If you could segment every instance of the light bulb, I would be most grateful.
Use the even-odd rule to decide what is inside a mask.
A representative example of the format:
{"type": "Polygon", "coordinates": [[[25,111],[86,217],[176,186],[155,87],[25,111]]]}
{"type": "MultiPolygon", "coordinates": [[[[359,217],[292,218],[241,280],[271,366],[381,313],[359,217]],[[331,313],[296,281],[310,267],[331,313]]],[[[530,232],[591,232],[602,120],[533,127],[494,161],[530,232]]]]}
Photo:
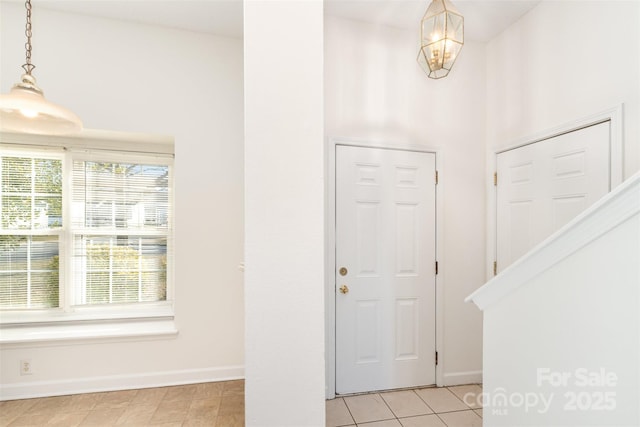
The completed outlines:
{"type": "Polygon", "coordinates": [[[37,111],[29,109],[20,109],[20,113],[24,116],[28,118],[35,118],[39,115],[37,111]]]}

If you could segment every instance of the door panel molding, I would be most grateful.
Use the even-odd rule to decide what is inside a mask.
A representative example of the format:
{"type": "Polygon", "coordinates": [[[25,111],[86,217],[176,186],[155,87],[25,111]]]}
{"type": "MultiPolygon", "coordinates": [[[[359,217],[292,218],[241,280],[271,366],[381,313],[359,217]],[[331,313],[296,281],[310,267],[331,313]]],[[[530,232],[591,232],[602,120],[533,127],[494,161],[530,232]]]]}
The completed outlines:
{"type": "MultiPolygon", "coordinates": [[[[335,320],[336,316],[335,305],[335,273],[341,266],[336,265],[335,238],[336,208],[335,204],[336,166],[336,146],[341,145],[368,148],[421,152],[435,154],[436,169],[440,174],[440,179],[436,188],[436,257],[439,263],[444,262],[444,253],[442,249],[443,223],[443,208],[442,197],[446,184],[442,178],[443,156],[440,149],[412,144],[399,144],[379,142],[350,138],[327,138],[325,161],[326,165],[325,220],[325,339],[326,379],[325,398],[330,399],[335,398],[335,375],[336,371],[335,348],[335,320]]],[[[444,332],[443,328],[444,320],[443,304],[444,298],[443,285],[445,278],[441,268],[439,273],[436,277],[436,301],[435,305],[436,327],[436,349],[439,355],[439,361],[436,367],[436,386],[444,386],[443,376],[445,364],[444,332]]],[[[398,177],[398,182],[404,185],[410,185],[411,177],[410,171],[403,171],[398,177]]]]}
{"type": "Polygon", "coordinates": [[[487,178],[486,182],[487,206],[487,213],[486,280],[490,280],[494,275],[494,261],[497,255],[497,231],[496,227],[497,213],[497,193],[492,176],[497,169],[497,157],[501,153],[549,139],[608,121],[610,125],[610,191],[624,181],[624,140],[623,136],[624,128],[624,104],[621,103],[598,113],[579,118],[548,129],[543,130],[517,139],[495,148],[491,151],[487,151],[487,178]]]}

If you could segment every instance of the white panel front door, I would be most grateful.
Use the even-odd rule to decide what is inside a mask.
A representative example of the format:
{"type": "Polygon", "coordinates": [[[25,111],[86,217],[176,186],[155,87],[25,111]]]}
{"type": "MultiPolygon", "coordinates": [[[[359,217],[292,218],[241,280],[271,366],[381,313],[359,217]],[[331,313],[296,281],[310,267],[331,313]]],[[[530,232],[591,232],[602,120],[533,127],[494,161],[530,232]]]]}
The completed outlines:
{"type": "Polygon", "coordinates": [[[497,154],[497,240],[496,257],[498,269],[502,270],[596,201],[610,191],[610,122],[605,122],[497,154]]]}
{"type": "Polygon", "coordinates": [[[435,384],[435,154],[397,150],[343,146],[336,146],[336,392],[340,394],[435,384]]]}

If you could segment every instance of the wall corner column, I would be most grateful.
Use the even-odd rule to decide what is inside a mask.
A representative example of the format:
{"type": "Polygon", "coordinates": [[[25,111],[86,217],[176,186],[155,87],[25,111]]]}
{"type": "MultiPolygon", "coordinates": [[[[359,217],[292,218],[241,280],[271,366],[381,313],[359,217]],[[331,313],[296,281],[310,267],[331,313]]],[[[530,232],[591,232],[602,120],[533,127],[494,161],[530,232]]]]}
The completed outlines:
{"type": "Polygon", "coordinates": [[[278,0],[274,1],[244,0],[245,175],[245,397],[247,426],[317,426],[325,424],[324,305],[324,185],[323,52],[323,0],[278,0]]]}

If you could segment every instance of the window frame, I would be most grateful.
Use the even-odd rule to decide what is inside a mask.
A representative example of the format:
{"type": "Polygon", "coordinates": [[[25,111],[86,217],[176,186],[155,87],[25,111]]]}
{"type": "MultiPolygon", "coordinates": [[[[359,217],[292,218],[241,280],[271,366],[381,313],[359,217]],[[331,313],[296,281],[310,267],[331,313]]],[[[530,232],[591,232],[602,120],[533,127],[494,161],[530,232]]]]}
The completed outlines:
{"type": "MultiPolygon", "coordinates": [[[[174,273],[175,187],[174,144],[173,137],[149,134],[139,134],[93,130],[83,130],[80,134],[73,136],[47,136],[0,132],[0,150],[3,154],[62,159],[63,181],[63,227],[56,229],[36,230],[17,230],[16,234],[37,235],[58,235],[60,267],[59,307],[47,309],[10,309],[0,310],[0,344],[30,341],[40,341],[97,337],[116,337],[143,334],[162,335],[178,333],[173,324],[174,312],[174,273]],[[70,207],[72,202],[72,178],[74,160],[91,161],[105,161],[167,165],[170,171],[168,187],[169,221],[166,233],[167,244],[166,301],[92,305],[72,305],[73,279],[71,262],[74,236],[79,234],[72,228],[70,207]]],[[[127,234],[137,235],[135,231],[127,234]]]]}
{"type": "MultiPolygon", "coordinates": [[[[61,168],[64,172],[64,150],[60,149],[55,150],[50,148],[46,150],[38,150],[26,148],[21,149],[13,147],[8,148],[0,144],[1,150],[0,152],[2,156],[11,156],[34,159],[40,159],[59,160],[61,163],[61,168]]],[[[55,228],[28,228],[30,229],[20,228],[11,230],[11,235],[20,236],[24,236],[29,238],[39,236],[53,236],[57,237],[59,253],[64,237],[64,231],[62,226],[55,228]]],[[[62,288],[59,287],[59,306],[46,309],[33,309],[29,308],[23,309],[7,309],[6,314],[15,311],[23,318],[27,319],[32,316],[25,314],[28,312],[36,312],[56,310],[59,308],[62,298],[62,288]]],[[[65,282],[64,269],[59,265],[59,282],[65,282]]],[[[4,310],[0,310],[0,323],[4,324],[5,320],[3,314],[4,310]]],[[[63,187],[61,192],[63,201],[65,192],[64,185],[64,179],[63,182],[63,187]]],[[[3,196],[0,192],[0,203],[2,203],[3,196]]],[[[33,192],[29,196],[34,197],[33,192]]],[[[2,168],[0,164],[0,173],[2,168]]]]}

